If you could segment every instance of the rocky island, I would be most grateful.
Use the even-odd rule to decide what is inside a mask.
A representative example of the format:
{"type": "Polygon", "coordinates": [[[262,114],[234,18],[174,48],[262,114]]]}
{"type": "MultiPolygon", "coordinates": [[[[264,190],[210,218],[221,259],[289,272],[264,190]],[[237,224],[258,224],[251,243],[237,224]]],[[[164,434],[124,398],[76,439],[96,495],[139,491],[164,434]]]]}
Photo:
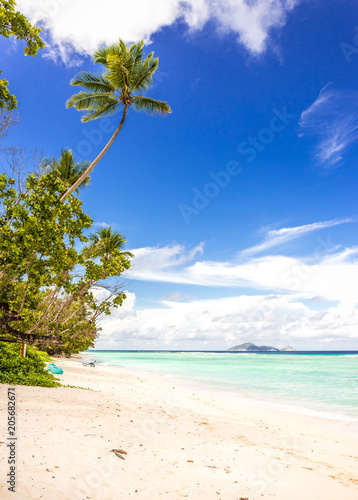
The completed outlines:
{"type": "Polygon", "coordinates": [[[270,346],[258,346],[250,342],[248,342],[243,344],[237,345],[227,350],[232,351],[254,352],[284,352],[295,351],[295,349],[289,346],[282,349],[280,349],[270,346]]]}

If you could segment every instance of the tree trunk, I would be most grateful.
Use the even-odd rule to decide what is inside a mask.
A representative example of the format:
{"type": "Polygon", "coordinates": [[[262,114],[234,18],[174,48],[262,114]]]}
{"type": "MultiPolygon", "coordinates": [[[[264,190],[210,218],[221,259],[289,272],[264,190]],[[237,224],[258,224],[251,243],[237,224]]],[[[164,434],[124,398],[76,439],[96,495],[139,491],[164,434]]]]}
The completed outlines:
{"type": "Polygon", "coordinates": [[[64,193],[60,200],[63,203],[67,197],[74,192],[83,181],[91,172],[97,164],[102,158],[106,153],[116,138],[122,127],[125,121],[128,107],[128,105],[124,105],[123,113],[121,121],[111,138],[99,155],[96,158],[86,170],[71,187],[71,188],[64,193]]]}

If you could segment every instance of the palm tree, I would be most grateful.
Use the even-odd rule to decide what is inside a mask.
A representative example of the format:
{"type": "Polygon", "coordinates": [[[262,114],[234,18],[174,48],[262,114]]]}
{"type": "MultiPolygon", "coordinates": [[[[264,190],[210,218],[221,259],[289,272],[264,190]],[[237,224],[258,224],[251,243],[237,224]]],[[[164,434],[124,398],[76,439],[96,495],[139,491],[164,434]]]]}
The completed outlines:
{"type": "Polygon", "coordinates": [[[115,250],[119,250],[125,257],[133,258],[135,256],[130,252],[126,251],[122,251],[126,242],[126,240],[123,235],[118,232],[112,231],[111,226],[107,228],[103,228],[89,236],[89,245],[85,249],[85,251],[90,253],[94,257],[101,257],[106,260],[113,254],[115,250]]]}
{"type": "Polygon", "coordinates": [[[66,193],[62,196],[61,201],[74,191],[83,180],[93,169],[108,150],[116,138],[126,119],[128,109],[131,105],[137,111],[144,111],[150,114],[158,114],[165,115],[171,112],[170,106],[165,102],[156,100],[140,94],[149,89],[153,81],[153,75],[158,67],[158,58],[154,58],[152,51],[145,59],[143,53],[143,40],[127,48],[123,41],[119,40],[119,43],[97,50],[93,57],[94,63],[101,63],[105,68],[104,74],[99,74],[82,71],[71,80],[71,85],[83,87],[85,90],[73,95],[66,103],[66,108],[75,107],[78,111],[88,111],[82,118],[82,122],[88,122],[96,119],[114,114],[118,109],[122,107],[122,118],[112,137],[101,152],[88,168],[66,193]]]}
{"type": "MultiPolygon", "coordinates": [[[[71,187],[89,167],[90,163],[91,162],[85,161],[81,163],[75,161],[72,151],[65,148],[61,150],[61,156],[59,160],[57,160],[53,157],[45,158],[42,162],[41,167],[42,173],[56,172],[59,179],[66,185],[66,191],[61,196],[67,195],[67,189],[71,187]]],[[[87,187],[90,183],[90,179],[88,176],[75,188],[78,195],[78,190],[87,187]]]]}

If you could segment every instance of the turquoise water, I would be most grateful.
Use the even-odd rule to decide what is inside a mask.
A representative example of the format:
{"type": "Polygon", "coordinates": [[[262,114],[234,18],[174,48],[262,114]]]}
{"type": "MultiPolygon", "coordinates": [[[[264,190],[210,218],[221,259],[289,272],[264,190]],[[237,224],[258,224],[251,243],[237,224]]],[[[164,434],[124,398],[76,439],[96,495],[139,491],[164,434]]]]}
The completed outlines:
{"type": "Polygon", "coordinates": [[[189,352],[155,352],[91,351],[89,355],[100,363],[120,366],[180,377],[184,381],[204,385],[213,389],[224,391],[226,395],[249,396],[253,398],[278,404],[296,412],[321,414],[331,418],[351,420],[358,420],[358,354],[265,354],[189,352]]]}

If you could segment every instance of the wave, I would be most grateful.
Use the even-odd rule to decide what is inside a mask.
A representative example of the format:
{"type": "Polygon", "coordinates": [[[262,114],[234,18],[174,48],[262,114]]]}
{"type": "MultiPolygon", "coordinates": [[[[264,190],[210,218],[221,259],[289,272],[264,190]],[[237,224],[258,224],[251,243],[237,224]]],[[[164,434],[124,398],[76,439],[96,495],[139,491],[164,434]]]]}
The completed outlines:
{"type": "Polygon", "coordinates": [[[243,352],[231,351],[236,355],[238,355],[251,356],[259,354],[260,353],[250,352],[243,352]]]}

